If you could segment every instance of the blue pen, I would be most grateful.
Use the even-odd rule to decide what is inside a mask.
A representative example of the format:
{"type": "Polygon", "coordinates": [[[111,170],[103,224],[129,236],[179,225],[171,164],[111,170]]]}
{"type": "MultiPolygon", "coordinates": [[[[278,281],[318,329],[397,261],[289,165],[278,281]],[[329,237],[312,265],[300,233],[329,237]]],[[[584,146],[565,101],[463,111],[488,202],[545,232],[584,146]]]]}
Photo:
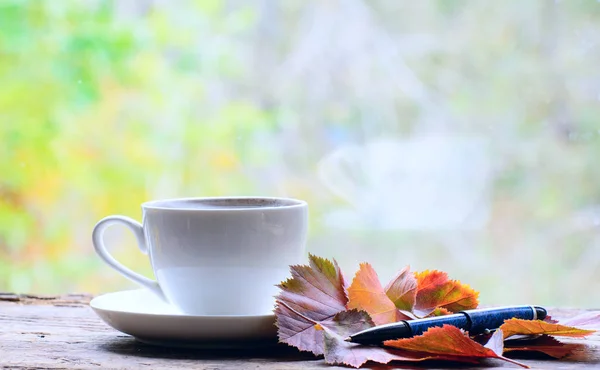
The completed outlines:
{"type": "Polygon", "coordinates": [[[452,325],[465,330],[471,335],[481,334],[491,330],[497,329],[504,321],[512,318],[516,318],[528,320],[542,320],[546,317],[547,312],[544,308],[537,306],[513,306],[481,309],[467,310],[454,314],[421,319],[401,321],[394,323],[373,327],[351,335],[345,341],[363,344],[379,344],[387,340],[406,338],[422,334],[432,327],[440,327],[444,325],[452,325]]]}

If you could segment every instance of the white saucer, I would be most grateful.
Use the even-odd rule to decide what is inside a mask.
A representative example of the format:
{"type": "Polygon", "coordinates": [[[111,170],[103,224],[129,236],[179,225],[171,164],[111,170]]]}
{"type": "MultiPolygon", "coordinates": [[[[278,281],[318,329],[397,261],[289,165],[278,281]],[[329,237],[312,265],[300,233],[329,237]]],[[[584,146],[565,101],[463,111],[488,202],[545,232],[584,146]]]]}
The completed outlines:
{"type": "Polygon", "coordinates": [[[142,342],[163,346],[224,348],[273,345],[277,343],[277,331],[275,325],[275,316],[271,314],[246,316],[196,316],[182,314],[147,290],[141,289],[104,294],[91,300],[90,305],[99,317],[110,326],[117,330],[130,335],[142,342]]]}

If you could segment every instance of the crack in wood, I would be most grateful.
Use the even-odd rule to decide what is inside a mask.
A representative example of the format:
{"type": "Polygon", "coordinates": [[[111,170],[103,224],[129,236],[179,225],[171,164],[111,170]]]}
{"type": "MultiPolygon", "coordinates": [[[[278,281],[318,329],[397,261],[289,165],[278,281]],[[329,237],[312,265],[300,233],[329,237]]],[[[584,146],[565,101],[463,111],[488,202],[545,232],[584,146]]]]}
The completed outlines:
{"type": "Polygon", "coordinates": [[[23,304],[35,304],[68,305],[76,307],[86,306],[93,297],[91,294],[79,294],[57,295],[46,295],[24,294],[19,294],[3,292],[0,292],[0,302],[17,302],[23,304]]]}

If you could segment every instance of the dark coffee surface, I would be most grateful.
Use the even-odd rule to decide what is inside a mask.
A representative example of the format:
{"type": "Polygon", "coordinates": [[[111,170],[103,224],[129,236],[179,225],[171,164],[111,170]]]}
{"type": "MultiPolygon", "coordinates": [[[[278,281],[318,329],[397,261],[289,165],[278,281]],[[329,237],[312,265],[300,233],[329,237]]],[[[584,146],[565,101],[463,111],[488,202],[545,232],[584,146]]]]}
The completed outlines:
{"type": "Polygon", "coordinates": [[[276,207],[283,207],[297,205],[300,203],[290,199],[252,198],[206,198],[204,199],[179,199],[159,201],[154,201],[147,204],[152,208],[163,208],[186,209],[246,209],[253,208],[276,207]]]}

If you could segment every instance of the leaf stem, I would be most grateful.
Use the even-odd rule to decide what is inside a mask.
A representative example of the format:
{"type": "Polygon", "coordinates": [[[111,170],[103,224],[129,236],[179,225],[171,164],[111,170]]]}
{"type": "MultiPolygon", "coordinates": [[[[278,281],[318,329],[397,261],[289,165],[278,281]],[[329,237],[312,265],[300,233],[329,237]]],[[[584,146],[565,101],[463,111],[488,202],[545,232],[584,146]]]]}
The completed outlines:
{"type": "Polygon", "coordinates": [[[529,369],[531,367],[525,364],[509,358],[502,356],[498,356],[498,358],[507,362],[512,363],[516,365],[521,366],[521,367],[529,369]]]}

